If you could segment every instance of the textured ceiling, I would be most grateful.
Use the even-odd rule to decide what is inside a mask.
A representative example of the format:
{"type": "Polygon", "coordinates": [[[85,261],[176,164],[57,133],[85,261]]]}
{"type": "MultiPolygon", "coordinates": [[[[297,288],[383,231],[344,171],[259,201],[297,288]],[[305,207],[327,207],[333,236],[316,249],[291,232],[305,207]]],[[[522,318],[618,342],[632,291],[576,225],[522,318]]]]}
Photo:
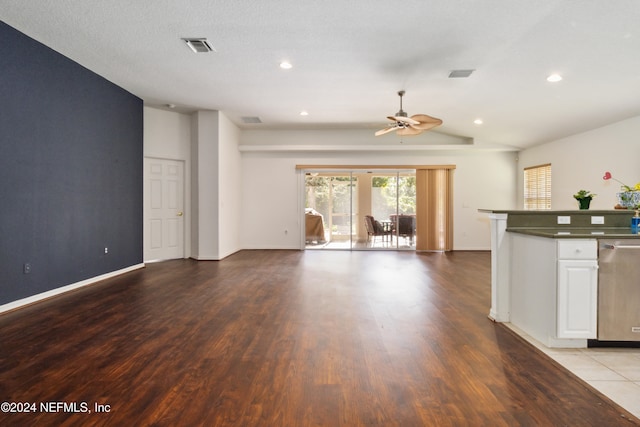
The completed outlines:
{"type": "MultiPolygon", "coordinates": [[[[379,1],[375,0],[326,1],[168,0],[0,0],[0,19],[142,98],[147,106],[177,105],[177,110],[219,109],[241,127],[253,129],[323,129],[368,128],[372,132],[387,125],[386,117],[399,109],[398,90],[406,90],[403,108],[410,114],[425,113],[445,121],[436,131],[474,139],[476,146],[528,147],[640,114],[640,3],[636,0],[436,0],[379,1]],[[180,40],[185,37],[206,37],[217,52],[196,55],[180,40]],[[451,69],[475,69],[468,79],[448,79],[451,69]],[[544,80],[550,73],[560,73],[565,78],[555,85],[544,80]],[[263,124],[242,124],[242,116],[259,116],[263,124]],[[294,67],[285,71],[277,65],[286,58],[294,67]],[[478,117],[485,122],[480,127],[472,122],[478,117]],[[300,117],[301,109],[310,113],[300,117]]],[[[379,138],[395,138],[392,133],[379,138]]]]}

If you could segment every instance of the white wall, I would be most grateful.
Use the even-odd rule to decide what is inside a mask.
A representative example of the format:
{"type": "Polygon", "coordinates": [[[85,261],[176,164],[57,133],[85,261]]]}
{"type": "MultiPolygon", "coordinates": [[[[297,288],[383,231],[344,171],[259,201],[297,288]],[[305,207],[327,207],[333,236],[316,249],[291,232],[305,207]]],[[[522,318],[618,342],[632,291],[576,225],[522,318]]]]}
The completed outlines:
{"type": "Polygon", "coordinates": [[[199,260],[219,260],[241,249],[239,242],[239,213],[241,209],[240,198],[241,172],[240,154],[238,150],[239,138],[239,129],[220,111],[198,111],[192,115],[192,156],[193,168],[192,179],[193,183],[192,206],[194,220],[192,224],[192,257],[199,260]]]}
{"type": "Polygon", "coordinates": [[[616,193],[620,191],[620,184],[612,180],[604,181],[602,177],[606,171],[624,183],[632,186],[640,181],[640,143],[637,138],[640,133],[640,116],[528,149],[519,152],[518,173],[518,209],[523,207],[523,168],[551,162],[552,168],[552,199],[551,206],[553,210],[577,209],[577,203],[572,195],[582,188],[597,194],[591,204],[591,209],[612,209],[617,202],[616,193]]]}
{"type": "Polygon", "coordinates": [[[241,246],[246,249],[301,249],[302,228],[302,214],[299,209],[298,202],[299,189],[298,184],[298,174],[295,169],[296,159],[288,158],[286,153],[273,154],[269,153],[242,153],[242,211],[240,212],[242,227],[240,231],[241,246]]]}
{"type": "Polygon", "coordinates": [[[311,146],[320,145],[324,147],[333,145],[339,148],[350,146],[364,148],[368,147],[415,146],[422,148],[427,146],[445,149],[458,146],[471,147],[473,142],[471,138],[441,133],[436,130],[423,133],[419,135],[404,137],[398,137],[394,134],[378,137],[374,136],[374,130],[368,129],[329,129],[289,130],[284,132],[255,128],[242,132],[241,139],[243,145],[259,146],[263,147],[273,145],[293,147],[300,146],[307,148],[311,146]]]}
{"type": "Polygon", "coordinates": [[[239,236],[241,203],[241,163],[238,148],[240,131],[223,113],[215,111],[199,111],[192,114],[187,114],[145,107],[144,112],[144,156],[185,161],[185,257],[193,257],[197,259],[221,259],[241,249],[239,236]]]}
{"type": "Polygon", "coordinates": [[[219,140],[218,189],[219,193],[218,218],[219,242],[218,255],[221,259],[241,249],[240,238],[242,203],[242,172],[241,156],[238,149],[240,130],[221,112],[219,118],[219,140]]]}
{"type": "MultiPolygon", "coordinates": [[[[189,115],[147,107],[143,107],[144,128],[143,143],[144,157],[184,161],[185,198],[184,202],[185,210],[184,214],[185,228],[185,257],[190,257],[191,238],[191,212],[189,208],[191,201],[191,119],[189,115]]],[[[148,240],[146,234],[143,239],[148,240]]]]}
{"type": "MultiPolygon", "coordinates": [[[[387,146],[384,150],[358,151],[287,151],[281,142],[290,140],[288,131],[260,131],[260,137],[266,140],[258,144],[254,144],[254,136],[245,137],[245,131],[241,135],[241,142],[250,141],[242,155],[242,216],[241,247],[248,249],[277,248],[296,249],[302,248],[303,240],[302,210],[303,198],[301,173],[295,170],[296,164],[363,165],[427,165],[450,164],[457,165],[454,177],[454,250],[490,250],[490,225],[486,214],[478,213],[478,209],[513,209],[516,196],[516,153],[510,152],[473,150],[469,151],[445,151],[437,150],[407,151],[402,148],[391,152],[387,146]],[[258,145],[270,147],[260,152],[258,145]]],[[[304,139],[295,145],[309,145],[302,134],[296,131],[296,137],[304,139]]],[[[313,132],[313,138],[318,141],[318,132],[313,132]]],[[[350,144],[347,139],[342,141],[346,145],[350,144]]]]}

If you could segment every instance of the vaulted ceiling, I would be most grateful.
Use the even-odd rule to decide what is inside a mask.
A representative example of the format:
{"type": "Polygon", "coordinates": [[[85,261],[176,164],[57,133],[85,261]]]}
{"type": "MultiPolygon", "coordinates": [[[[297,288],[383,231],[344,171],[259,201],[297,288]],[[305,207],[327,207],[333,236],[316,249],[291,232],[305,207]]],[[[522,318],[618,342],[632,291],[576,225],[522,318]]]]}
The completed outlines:
{"type": "MultiPolygon", "coordinates": [[[[0,0],[0,18],[6,23],[81,64],[143,99],[146,105],[188,112],[199,109],[221,110],[242,129],[371,129],[371,134],[389,124],[386,118],[399,110],[398,90],[406,90],[402,108],[410,115],[424,113],[444,120],[435,132],[471,138],[476,146],[528,147],[640,115],[640,3],[636,0],[405,0],[401,1],[357,0],[344,1],[152,0],[0,0]],[[193,53],[182,38],[206,38],[215,51],[208,53],[193,53]],[[449,78],[453,70],[474,70],[468,78],[449,78]],[[563,76],[561,82],[551,83],[545,79],[554,72],[563,76]],[[280,69],[280,62],[289,61],[293,68],[280,69]],[[246,118],[257,118],[263,123],[245,123],[246,118]]],[[[395,139],[395,133],[377,137],[395,139]]]]}

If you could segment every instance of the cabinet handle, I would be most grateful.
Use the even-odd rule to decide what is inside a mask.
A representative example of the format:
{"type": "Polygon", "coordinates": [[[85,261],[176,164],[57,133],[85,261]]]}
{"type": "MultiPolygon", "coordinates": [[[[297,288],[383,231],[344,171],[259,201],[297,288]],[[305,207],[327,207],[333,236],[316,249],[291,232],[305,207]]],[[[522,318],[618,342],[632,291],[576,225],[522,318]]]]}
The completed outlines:
{"type": "Polygon", "coordinates": [[[602,247],[606,249],[640,249],[640,245],[617,245],[607,244],[603,244],[602,247]]]}

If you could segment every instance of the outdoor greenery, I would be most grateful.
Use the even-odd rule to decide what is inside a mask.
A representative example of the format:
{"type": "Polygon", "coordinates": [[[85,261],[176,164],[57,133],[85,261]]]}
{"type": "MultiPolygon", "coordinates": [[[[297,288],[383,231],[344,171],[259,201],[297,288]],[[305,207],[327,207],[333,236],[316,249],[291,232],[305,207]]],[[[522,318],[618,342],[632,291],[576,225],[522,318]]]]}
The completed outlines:
{"type": "Polygon", "coordinates": [[[334,211],[349,212],[349,204],[351,196],[351,186],[356,185],[349,176],[333,176],[329,177],[321,176],[306,176],[306,207],[314,209],[324,215],[328,215],[330,206],[329,200],[332,194],[334,199],[333,201],[334,211]]]}
{"type": "Polygon", "coordinates": [[[404,214],[415,214],[416,192],[416,180],[414,176],[401,176],[397,180],[395,176],[391,177],[377,176],[372,178],[372,187],[375,189],[380,189],[378,200],[373,201],[372,212],[379,212],[378,216],[388,217],[390,215],[396,213],[396,200],[398,203],[398,212],[404,214]]]}
{"type": "Polygon", "coordinates": [[[350,216],[352,210],[350,206],[351,200],[351,191],[356,185],[356,181],[349,176],[314,176],[308,175],[306,178],[306,207],[311,208],[323,215],[325,226],[328,226],[331,217],[331,229],[332,233],[351,234],[352,230],[350,228],[351,223],[350,216]],[[333,208],[333,212],[329,211],[333,208]]]}
{"type": "MultiPolygon", "coordinates": [[[[343,233],[349,233],[350,215],[359,212],[356,205],[357,197],[353,197],[353,208],[351,207],[352,199],[352,192],[361,184],[349,175],[341,176],[337,175],[331,176],[315,176],[308,174],[306,178],[306,207],[311,208],[323,215],[326,227],[330,220],[332,231],[336,232],[336,228],[343,233]]],[[[376,218],[387,219],[392,215],[397,213],[406,214],[415,214],[416,186],[415,176],[383,176],[377,175],[372,177],[371,199],[371,207],[366,209],[376,218]]]]}

